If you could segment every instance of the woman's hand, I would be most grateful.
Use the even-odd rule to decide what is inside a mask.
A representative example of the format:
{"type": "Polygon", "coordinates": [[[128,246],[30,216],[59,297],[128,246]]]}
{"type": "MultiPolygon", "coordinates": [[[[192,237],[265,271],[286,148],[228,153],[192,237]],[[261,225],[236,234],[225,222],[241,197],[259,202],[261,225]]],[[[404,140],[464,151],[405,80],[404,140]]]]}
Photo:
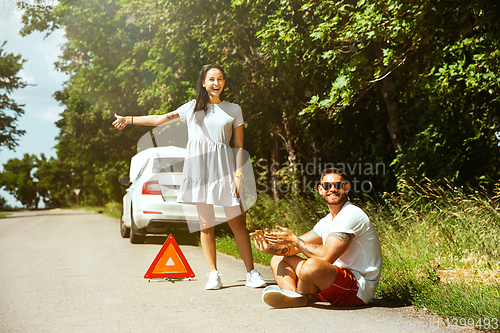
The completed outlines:
{"type": "Polygon", "coordinates": [[[122,130],[128,125],[126,117],[120,116],[116,114],[115,115],[116,119],[112,124],[116,129],[121,130],[122,130]]]}
{"type": "Polygon", "coordinates": [[[239,177],[235,176],[234,179],[233,183],[231,187],[232,196],[237,198],[241,196],[242,192],[242,179],[239,177]]]}

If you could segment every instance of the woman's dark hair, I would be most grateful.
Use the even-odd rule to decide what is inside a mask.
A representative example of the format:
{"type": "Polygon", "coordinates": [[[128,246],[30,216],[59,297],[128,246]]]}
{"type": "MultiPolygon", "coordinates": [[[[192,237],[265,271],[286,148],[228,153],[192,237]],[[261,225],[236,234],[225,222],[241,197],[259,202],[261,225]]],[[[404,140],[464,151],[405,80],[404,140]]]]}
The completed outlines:
{"type": "MultiPolygon", "coordinates": [[[[215,64],[209,64],[204,66],[200,72],[196,87],[197,93],[195,106],[194,111],[206,111],[207,107],[207,104],[209,100],[209,96],[204,86],[203,88],[203,83],[209,70],[214,69],[218,69],[222,72],[224,81],[226,79],[226,75],[222,66],[215,64]]],[[[220,95],[220,99],[222,102],[225,98],[225,93],[224,88],[220,95]]]]}

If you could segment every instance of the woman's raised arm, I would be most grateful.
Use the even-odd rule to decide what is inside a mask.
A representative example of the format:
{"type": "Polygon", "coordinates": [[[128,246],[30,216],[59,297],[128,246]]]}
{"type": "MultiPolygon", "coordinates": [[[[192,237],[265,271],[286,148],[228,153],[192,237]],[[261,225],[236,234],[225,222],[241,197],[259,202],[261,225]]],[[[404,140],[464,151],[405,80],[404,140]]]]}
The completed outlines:
{"type": "Polygon", "coordinates": [[[119,130],[123,130],[127,125],[133,125],[154,126],[158,126],[174,122],[180,119],[179,115],[177,111],[173,111],[167,114],[159,115],[137,116],[122,116],[115,114],[116,120],[111,124],[119,130]]]}

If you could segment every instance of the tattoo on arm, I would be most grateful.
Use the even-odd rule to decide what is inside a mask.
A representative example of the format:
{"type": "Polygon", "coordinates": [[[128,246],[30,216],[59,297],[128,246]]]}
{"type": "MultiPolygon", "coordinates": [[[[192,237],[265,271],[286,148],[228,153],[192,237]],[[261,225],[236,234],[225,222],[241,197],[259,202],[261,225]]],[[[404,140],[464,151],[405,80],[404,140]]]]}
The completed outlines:
{"type": "Polygon", "coordinates": [[[352,238],[352,235],[350,234],[338,232],[334,232],[329,234],[329,237],[334,237],[342,242],[346,243],[345,242],[349,239],[352,238]]]}
{"type": "Polygon", "coordinates": [[[168,113],[167,115],[166,113],[166,118],[170,120],[171,119],[175,118],[175,114],[173,113],[168,113]]]}
{"type": "Polygon", "coordinates": [[[314,255],[314,251],[320,246],[316,244],[306,244],[301,238],[297,238],[297,241],[295,245],[301,252],[307,255],[314,255]]]}
{"type": "Polygon", "coordinates": [[[291,246],[289,245],[272,245],[267,252],[274,255],[285,256],[290,253],[291,249],[291,246]]]}
{"type": "Polygon", "coordinates": [[[285,256],[290,253],[291,249],[290,245],[284,245],[280,247],[277,252],[277,255],[284,256],[285,256]]]}

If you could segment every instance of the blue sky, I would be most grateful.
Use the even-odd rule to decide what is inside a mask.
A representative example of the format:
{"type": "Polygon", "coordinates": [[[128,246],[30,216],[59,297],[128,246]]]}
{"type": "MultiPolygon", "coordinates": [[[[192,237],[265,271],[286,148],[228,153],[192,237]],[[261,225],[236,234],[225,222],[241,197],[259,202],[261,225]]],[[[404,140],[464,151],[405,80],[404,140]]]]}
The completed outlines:
{"type": "MultiPolygon", "coordinates": [[[[9,10],[0,5],[0,46],[5,40],[4,52],[8,53],[21,54],[23,58],[27,60],[19,74],[26,82],[33,85],[13,92],[10,97],[20,104],[24,104],[25,114],[17,121],[18,128],[26,131],[25,135],[20,138],[19,144],[14,152],[5,148],[0,151],[0,171],[4,170],[2,165],[10,159],[17,158],[21,159],[25,153],[38,155],[44,153],[46,157],[57,156],[54,147],[56,143],[55,138],[60,132],[54,123],[60,118],[59,114],[64,110],[52,96],[56,91],[61,89],[64,82],[68,79],[66,75],[55,70],[54,65],[61,53],[61,45],[65,42],[64,33],[61,29],[44,39],[45,33],[36,32],[24,38],[19,35],[22,24],[21,20],[22,12],[9,10]]],[[[21,207],[21,203],[5,191],[0,190],[0,195],[6,199],[9,205],[21,207]]]]}

